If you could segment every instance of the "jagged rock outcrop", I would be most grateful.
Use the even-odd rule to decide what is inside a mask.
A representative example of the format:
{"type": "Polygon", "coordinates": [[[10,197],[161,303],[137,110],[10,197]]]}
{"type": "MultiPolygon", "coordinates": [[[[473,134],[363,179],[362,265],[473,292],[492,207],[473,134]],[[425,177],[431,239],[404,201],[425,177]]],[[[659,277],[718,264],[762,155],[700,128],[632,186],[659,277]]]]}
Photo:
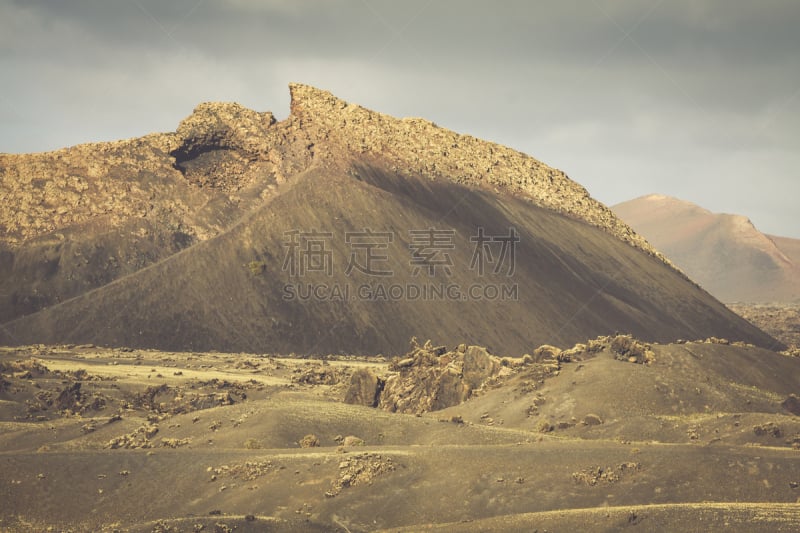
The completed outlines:
{"type": "Polygon", "coordinates": [[[480,388],[488,378],[498,373],[500,369],[500,360],[496,357],[492,357],[485,348],[476,346],[469,346],[464,353],[462,370],[463,376],[463,380],[469,387],[471,391],[480,388]]]}
{"type": "Polygon", "coordinates": [[[433,347],[429,342],[421,347],[412,341],[412,350],[405,356],[394,361],[392,366],[398,373],[387,378],[379,397],[378,407],[391,412],[412,413],[420,413],[439,410],[463,403],[483,387],[500,377],[510,374],[510,367],[503,366],[501,358],[489,354],[486,348],[476,346],[462,347],[448,352],[445,347],[433,347]]]}
{"type": "Polygon", "coordinates": [[[244,107],[236,103],[216,103],[206,102],[197,106],[191,115],[181,122],[174,136],[169,137],[169,142],[173,143],[178,140],[181,145],[169,151],[180,161],[188,159],[210,149],[231,149],[238,150],[251,154],[266,153],[270,148],[272,133],[269,129],[277,122],[271,112],[260,113],[244,107]]]}

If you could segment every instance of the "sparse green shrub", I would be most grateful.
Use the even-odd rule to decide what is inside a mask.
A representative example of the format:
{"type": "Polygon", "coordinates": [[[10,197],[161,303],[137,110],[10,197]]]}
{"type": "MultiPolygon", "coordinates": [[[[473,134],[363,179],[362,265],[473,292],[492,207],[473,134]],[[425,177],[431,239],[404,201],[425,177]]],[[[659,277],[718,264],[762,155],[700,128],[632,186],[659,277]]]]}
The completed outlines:
{"type": "Polygon", "coordinates": [[[258,440],[254,438],[248,438],[244,443],[244,447],[247,449],[259,449],[263,448],[263,447],[262,443],[258,440]]]}
{"type": "Polygon", "coordinates": [[[266,268],[266,264],[262,261],[250,261],[247,266],[249,271],[250,271],[251,275],[256,276],[260,275],[264,272],[266,268]]]}

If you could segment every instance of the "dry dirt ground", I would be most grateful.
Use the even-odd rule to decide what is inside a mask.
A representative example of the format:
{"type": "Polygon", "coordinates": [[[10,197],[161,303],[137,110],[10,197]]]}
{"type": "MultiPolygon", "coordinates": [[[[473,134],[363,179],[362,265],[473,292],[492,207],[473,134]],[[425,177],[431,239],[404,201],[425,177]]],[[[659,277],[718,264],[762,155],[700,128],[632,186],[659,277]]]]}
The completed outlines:
{"type": "Polygon", "coordinates": [[[83,346],[31,346],[0,349],[0,531],[20,531],[472,531],[798,531],[800,520],[800,360],[751,346],[717,341],[646,345],[624,336],[594,340],[565,352],[544,346],[523,359],[502,359],[475,347],[440,348],[427,345],[397,357],[336,357],[308,360],[254,354],[176,353],[83,346]],[[377,407],[344,403],[345,397],[373,400],[377,407]]]}

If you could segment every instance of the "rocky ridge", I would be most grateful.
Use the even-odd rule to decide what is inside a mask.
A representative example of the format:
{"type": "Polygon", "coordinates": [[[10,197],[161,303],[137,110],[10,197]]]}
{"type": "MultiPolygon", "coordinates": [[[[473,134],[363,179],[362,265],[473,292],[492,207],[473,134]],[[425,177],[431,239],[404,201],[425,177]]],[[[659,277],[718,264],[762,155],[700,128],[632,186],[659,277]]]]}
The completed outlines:
{"type": "MultiPolygon", "coordinates": [[[[416,173],[433,179],[447,178],[466,185],[487,187],[512,192],[528,198],[537,205],[577,218],[611,233],[622,240],[668,262],[665,258],[602,204],[593,199],[583,187],[568,178],[566,174],[522,153],[504,146],[453,132],[424,119],[416,118],[397,119],[344,101],[325,91],[301,84],[291,84],[291,121],[301,128],[316,130],[315,140],[338,144],[349,153],[378,155],[391,160],[401,171],[416,173]]],[[[326,147],[314,147],[322,157],[327,156],[326,147]]]]}
{"type": "Polygon", "coordinates": [[[32,154],[0,154],[0,200],[6,208],[0,213],[0,240],[12,245],[71,226],[102,218],[108,226],[117,227],[130,219],[158,220],[201,239],[211,238],[224,228],[209,221],[206,213],[197,210],[217,199],[237,203],[243,200],[234,194],[254,181],[263,169],[253,139],[266,143],[273,135],[269,128],[276,122],[270,113],[256,113],[236,104],[201,104],[182,122],[175,133],[157,134],[121,141],[83,144],[51,152],[32,154]],[[224,186],[203,187],[203,183],[190,179],[187,162],[212,151],[227,152],[225,160],[216,162],[212,169],[228,177],[224,186]]]}
{"type": "Polygon", "coordinates": [[[654,248],[562,172],[517,151],[441,128],[426,120],[411,118],[398,119],[340,100],[328,92],[300,84],[291,84],[291,115],[279,123],[270,112],[259,113],[232,103],[202,103],[173,133],[153,134],[130,140],[85,144],[39,154],[0,154],[0,203],[6,206],[0,214],[0,240],[14,247],[32,238],[98,218],[114,228],[131,219],[152,219],[201,240],[213,237],[228,226],[200,209],[221,201],[240,214],[270,193],[274,186],[315,165],[331,166],[346,163],[342,158],[369,155],[384,159],[402,172],[505,191],[526,197],[535,204],[585,221],[654,256],[664,259],[654,248]]]}

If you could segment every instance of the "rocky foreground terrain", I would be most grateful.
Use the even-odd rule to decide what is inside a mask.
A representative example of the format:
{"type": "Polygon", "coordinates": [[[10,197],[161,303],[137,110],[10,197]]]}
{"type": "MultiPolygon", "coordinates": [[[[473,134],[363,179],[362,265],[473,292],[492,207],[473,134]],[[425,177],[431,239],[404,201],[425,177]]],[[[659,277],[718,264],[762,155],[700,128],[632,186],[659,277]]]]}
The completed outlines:
{"type": "Polygon", "coordinates": [[[6,531],[421,531],[614,531],[627,528],[645,531],[796,531],[800,524],[800,400],[797,396],[798,358],[723,339],[651,345],[620,334],[591,340],[564,351],[545,344],[521,358],[502,357],[477,346],[441,346],[413,341],[409,353],[392,357],[333,356],[311,360],[260,354],[180,353],[67,345],[5,348],[0,352],[0,529],[6,531]]]}

